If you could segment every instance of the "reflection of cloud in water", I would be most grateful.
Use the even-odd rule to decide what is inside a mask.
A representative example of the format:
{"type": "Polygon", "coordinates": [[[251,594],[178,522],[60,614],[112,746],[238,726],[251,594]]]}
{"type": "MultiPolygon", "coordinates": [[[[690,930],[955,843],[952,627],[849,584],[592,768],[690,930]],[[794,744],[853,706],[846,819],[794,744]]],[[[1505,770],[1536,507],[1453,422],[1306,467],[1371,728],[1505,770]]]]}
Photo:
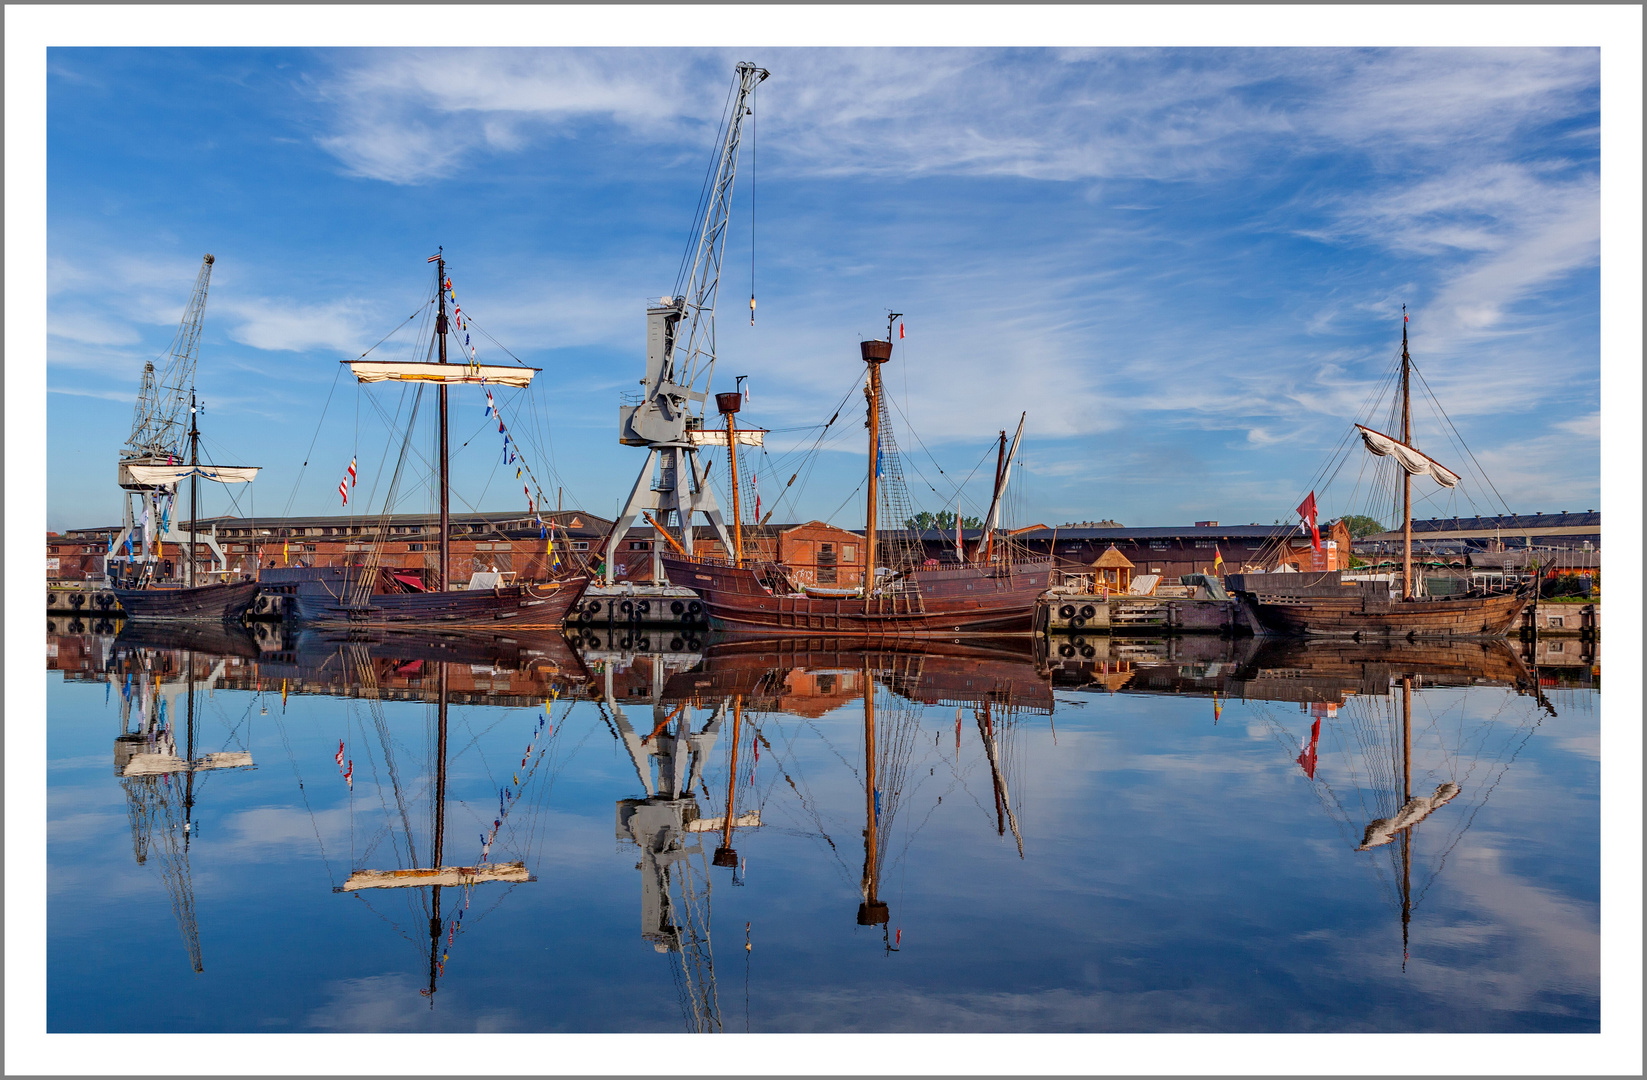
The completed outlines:
{"type": "Polygon", "coordinates": [[[330,982],[317,989],[328,998],[324,1004],[312,1011],[300,1026],[311,1030],[345,1032],[471,1031],[486,1032],[529,1029],[531,1025],[515,1010],[494,1008],[479,1012],[472,1011],[461,996],[443,990],[437,994],[434,1009],[422,991],[427,982],[409,973],[392,973],[330,982]]]}

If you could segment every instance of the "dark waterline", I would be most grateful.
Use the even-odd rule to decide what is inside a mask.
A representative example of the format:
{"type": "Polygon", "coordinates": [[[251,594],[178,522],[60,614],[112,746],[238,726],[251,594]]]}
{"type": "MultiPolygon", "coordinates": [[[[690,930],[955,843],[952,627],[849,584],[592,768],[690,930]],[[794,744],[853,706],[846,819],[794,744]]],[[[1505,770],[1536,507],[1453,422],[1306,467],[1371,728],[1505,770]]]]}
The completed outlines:
{"type": "Polygon", "coordinates": [[[933,646],[920,652],[841,650],[822,643],[710,645],[709,656],[578,655],[561,640],[294,641],[269,652],[239,638],[175,640],[132,634],[53,635],[48,694],[48,1028],[53,1032],[508,1031],[1318,1031],[1598,1031],[1598,690],[1530,673],[1510,651],[1264,651],[1249,643],[1095,641],[1093,657],[933,646]],[[447,685],[443,866],[476,866],[494,821],[502,821],[487,861],[523,860],[533,881],[443,888],[430,995],[431,886],[339,892],[354,871],[428,866],[434,837],[442,670],[447,685]],[[736,866],[712,865],[725,834],[678,827],[693,816],[723,824],[737,726],[734,807],[736,866]],[[1458,785],[1389,843],[1360,852],[1368,825],[1458,785]],[[1403,678],[1411,688],[1411,777],[1403,769],[1403,678]],[[866,719],[876,731],[876,788],[864,786],[866,719]],[[672,749],[693,797],[670,799],[672,749]],[[645,919],[651,882],[671,897],[645,919]],[[192,672],[195,746],[186,747],[192,672]]]}

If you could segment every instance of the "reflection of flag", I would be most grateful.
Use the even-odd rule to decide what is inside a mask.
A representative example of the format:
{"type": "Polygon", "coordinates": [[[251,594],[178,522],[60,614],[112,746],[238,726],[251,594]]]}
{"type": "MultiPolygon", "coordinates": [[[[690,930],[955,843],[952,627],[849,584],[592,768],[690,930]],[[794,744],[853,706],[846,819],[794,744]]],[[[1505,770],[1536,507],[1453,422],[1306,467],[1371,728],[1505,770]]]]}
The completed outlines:
{"type": "Polygon", "coordinates": [[[335,761],[340,768],[344,765],[345,747],[344,741],[340,739],[339,747],[335,755],[335,761]]]}
{"type": "Polygon", "coordinates": [[[1216,725],[1221,715],[1223,706],[1219,701],[1215,691],[1212,696],[1214,711],[1214,724],[1216,725]]]}
{"type": "Polygon", "coordinates": [[[352,791],[352,760],[350,760],[346,769],[343,775],[343,777],[352,791]]]}
{"type": "Polygon", "coordinates": [[[1317,752],[1321,723],[1320,719],[1316,719],[1313,724],[1309,744],[1299,756],[1297,760],[1303,769],[1307,777],[1313,780],[1317,762],[1317,752]]]}

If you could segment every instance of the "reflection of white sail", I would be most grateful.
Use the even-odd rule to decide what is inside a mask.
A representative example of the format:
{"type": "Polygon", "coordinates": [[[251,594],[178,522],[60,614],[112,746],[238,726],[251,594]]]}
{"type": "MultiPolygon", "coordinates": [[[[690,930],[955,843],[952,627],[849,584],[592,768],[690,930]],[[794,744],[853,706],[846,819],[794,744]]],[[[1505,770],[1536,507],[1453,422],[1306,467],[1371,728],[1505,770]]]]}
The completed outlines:
{"type": "Polygon", "coordinates": [[[1447,782],[1437,786],[1434,795],[1428,797],[1420,796],[1409,799],[1393,817],[1372,820],[1367,826],[1363,840],[1357,850],[1363,851],[1389,843],[1402,830],[1418,824],[1432,812],[1450,801],[1458,795],[1461,789],[1457,783],[1447,782]]]}
{"type": "Polygon", "coordinates": [[[1380,457],[1387,456],[1394,457],[1405,471],[1414,475],[1428,475],[1444,487],[1453,488],[1461,481],[1459,476],[1408,444],[1358,424],[1364,442],[1369,452],[1380,457]]]}

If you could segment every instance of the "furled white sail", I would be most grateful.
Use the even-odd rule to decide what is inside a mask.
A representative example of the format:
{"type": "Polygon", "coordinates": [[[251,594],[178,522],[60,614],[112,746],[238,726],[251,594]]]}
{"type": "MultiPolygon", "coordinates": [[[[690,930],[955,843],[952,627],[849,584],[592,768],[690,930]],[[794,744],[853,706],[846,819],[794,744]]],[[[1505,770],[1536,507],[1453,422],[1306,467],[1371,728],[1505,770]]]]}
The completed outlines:
{"type": "Polygon", "coordinates": [[[1444,487],[1453,488],[1459,483],[1460,477],[1413,447],[1362,425],[1357,425],[1368,451],[1377,456],[1393,456],[1404,470],[1415,475],[1428,475],[1444,487]]]}
{"type": "Polygon", "coordinates": [[[140,483],[158,486],[175,483],[192,475],[222,483],[245,483],[253,481],[261,467],[245,467],[179,464],[175,465],[129,464],[124,467],[140,483]]]}
{"type": "MultiPolygon", "coordinates": [[[[686,432],[687,440],[695,446],[704,447],[708,446],[723,447],[728,446],[728,432],[723,428],[690,429],[686,432]]],[[[765,429],[748,428],[735,430],[736,440],[739,445],[764,446],[765,429]]]]}
{"type": "Polygon", "coordinates": [[[533,377],[540,369],[520,366],[455,363],[376,361],[346,361],[359,382],[401,381],[428,382],[439,384],[492,384],[523,388],[529,385],[533,377]]]}

